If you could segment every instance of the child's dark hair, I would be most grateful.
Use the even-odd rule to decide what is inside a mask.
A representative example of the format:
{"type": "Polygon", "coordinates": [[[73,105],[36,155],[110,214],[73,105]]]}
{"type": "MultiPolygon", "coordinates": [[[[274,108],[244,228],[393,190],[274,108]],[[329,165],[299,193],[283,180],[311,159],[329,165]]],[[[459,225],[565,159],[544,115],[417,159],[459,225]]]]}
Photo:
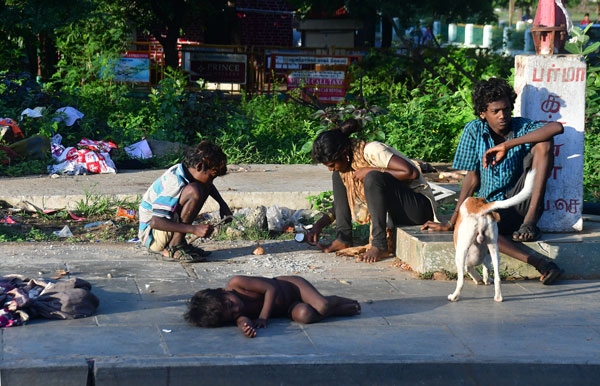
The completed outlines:
{"type": "Polygon", "coordinates": [[[188,303],[188,309],[184,314],[184,319],[188,322],[197,326],[204,327],[216,327],[224,325],[223,316],[223,307],[225,299],[225,291],[220,288],[218,289],[207,289],[199,291],[194,295],[188,303]]]}
{"type": "Polygon", "coordinates": [[[319,134],[313,143],[312,153],[312,157],[315,162],[324,163],[334,162],[340,160],[351,152],[351,142],[349,137],[352,133],[360,131],[362,127],[359,121],[353,118],[349,118],[343,122],[334,129],[325,131],[319,134]]]}
{"type": "Polygon", "coordinates": [[[489,104],[503,99],[508,98],[512,108],[516,99],[516,94],[514,90],[504,79],[498,78],[490,78],[490,79],[477,82],[472,93],[472,99],[474,107],[474,113],[478,118],[482,112],[486,112],[489,104]]]}
{"type": "Polygon", "coordinates": [[[183,162],[183,166],[187,168],[191,167],[195,167],[198,171],[202,171],[214,169],[217,173],[216,176],[221,176],[226,174],[227,170],[227,158],[226,156],[220,147],[209,141],[203,140],[198,144],[196,148],[186,152],[183,162]]]}

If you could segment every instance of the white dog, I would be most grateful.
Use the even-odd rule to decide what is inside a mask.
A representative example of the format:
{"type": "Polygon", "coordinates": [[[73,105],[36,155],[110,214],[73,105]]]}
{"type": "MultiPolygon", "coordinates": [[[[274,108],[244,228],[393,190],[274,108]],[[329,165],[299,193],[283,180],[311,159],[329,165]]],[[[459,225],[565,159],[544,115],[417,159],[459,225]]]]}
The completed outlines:
{"type": "Polygon", "coordinates": [[[449,301],[458,301],[464,282],[464,273],[465,265],[467,271],[476,284],[489,284],[490,259],[494,269],[494,281],[495,293],[494,300],[498,302],[503,301],[500,289],[498,237],[498,228],[497,223],[501,217],[494,210],[512,207],[526,200],[532,193],[534,182],[535,168],[527,174],[523,189],[516,195],[506,200],[487,203],[484,198],[469,197],[461,204],[454,230],[454,241],[456,252],[455,259],[458,275],[456,291],[448,296],[449,301]],[[475,271],[474,267],[483,263],[483,278],[475,271]]]}

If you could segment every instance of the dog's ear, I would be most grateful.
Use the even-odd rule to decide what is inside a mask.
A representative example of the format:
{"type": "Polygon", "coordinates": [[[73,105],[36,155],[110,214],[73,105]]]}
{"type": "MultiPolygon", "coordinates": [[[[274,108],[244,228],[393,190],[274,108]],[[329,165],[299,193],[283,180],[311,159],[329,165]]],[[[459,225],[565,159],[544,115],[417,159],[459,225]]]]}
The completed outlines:
{"type": "Polygon", "coordinates": [[[500,220],[500,214],[494,211],[490,213],[494,221],[499,222],[500,220]]]}

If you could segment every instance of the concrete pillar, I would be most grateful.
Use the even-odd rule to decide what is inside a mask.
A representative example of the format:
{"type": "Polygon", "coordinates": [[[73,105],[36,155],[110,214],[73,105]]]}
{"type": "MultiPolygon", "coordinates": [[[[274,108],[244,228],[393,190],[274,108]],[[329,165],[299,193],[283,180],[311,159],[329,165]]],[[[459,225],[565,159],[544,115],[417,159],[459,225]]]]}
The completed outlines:
{"type": "Polygon", "coordinates": [[[532,34],[531,32],[531,28],[529,28],[525,30],[524,35],[524,51],[527,52],[535,52],[535,48],[533,42],[532,34]]]}
{"type": "Polygon", "coordinates": [[[516,30],[519,31],[525,31],[523,30],[527,29],[528,23],[527,23],[524,21],[517,21],[516,26],[516,30]]]}
{"type": "Polygon", "coordinates": [[[550,232],[582,231],[584,143],[586,74],[586,64],[584,58],[578,55],[517,55],[515,59],[515,90],[518,96],[515,106],[514,115],[541,121],[557,121],[562,123],[565,129],[563,134],[554,138],[554,168],[548,180],[545,198],[545,210],[538,224],[543,231],[550,232]]]}
{"type": "Polygon", "coordinates": [[[473,24],[469,24],[471,23],[465,25],[465,39],[464,44],[468,46],[473,44],[473,24]]]}
{"type": "Polygon", "coordinates": [[[457,25],[454,23],[450,23],[448,26],[448,40],[449,42],[453,42],[456,40],[457,32],[457,25]]]}
{"type": "Polygon", "coordinates": [[[439,21],[434,21],[433,24],[433,34],[436,38],[441,35],[441,22],[439,21]]]}
{"type": "Polygon", "coordinates": [[[484,25],[483,32],[483,47],[487,48],[491,48],[492,47],[493,27],[490,25],[484,25]]]}
{"type": "Polygon", "coordinates": [[[510,38],[512,28],[508,27],[504,27],[503,30],[503,49],[508,50],[512,49],[513,48],[512,45],[510,38]]]}

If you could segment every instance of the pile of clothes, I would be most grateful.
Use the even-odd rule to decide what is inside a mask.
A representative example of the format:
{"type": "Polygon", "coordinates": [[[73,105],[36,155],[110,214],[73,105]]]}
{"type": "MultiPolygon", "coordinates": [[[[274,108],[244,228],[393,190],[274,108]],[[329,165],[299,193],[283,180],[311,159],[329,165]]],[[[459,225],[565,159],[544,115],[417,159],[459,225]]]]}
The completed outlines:
{"type": "Polygon", "coordinates": [[[31,319],[37,318],[56,319],[73,319],[86,317],[94,315],[99,304],[99,300],[91,291],[91,284],[83,279],[75,278],[54,282],[43,279],[31,279],[21,275],[0,276],[0,328],[4,327],[19,326],[31,319]]]}

